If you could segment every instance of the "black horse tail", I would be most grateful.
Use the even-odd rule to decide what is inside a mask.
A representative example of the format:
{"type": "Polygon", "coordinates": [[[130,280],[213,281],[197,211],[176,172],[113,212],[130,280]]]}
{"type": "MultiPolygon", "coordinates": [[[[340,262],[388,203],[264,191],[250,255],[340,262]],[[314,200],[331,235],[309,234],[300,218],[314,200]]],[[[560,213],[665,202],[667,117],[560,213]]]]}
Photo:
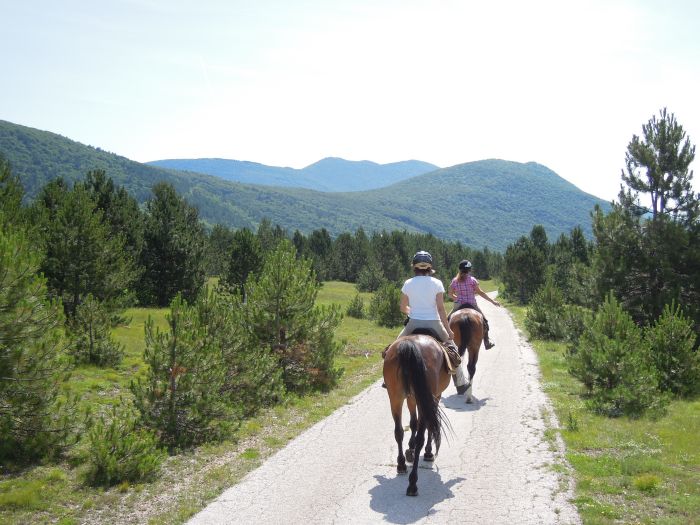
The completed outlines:
{"type": "Polygon", "coordinates": [[[398,343],[397,351],[399,362],[399,368],[406,395],[410,393],[415,397],[420,419],[427,429],[432,435],[438,451],[440,446],[443,421],[443,414],[439,407],[438,401],[434,397],[427,380],[426,366],[419,348],[413,340],[405,339],[398,343]]]}
{"type": "Polygon", "coordinates": [[[457,323],[460,333],[460,343],[458,347],[459,356],[463,357],[466,351],[467,346],[471,338],[472,332],[472,327],[471,318],[468,316],[461,316],[457,323]]]}

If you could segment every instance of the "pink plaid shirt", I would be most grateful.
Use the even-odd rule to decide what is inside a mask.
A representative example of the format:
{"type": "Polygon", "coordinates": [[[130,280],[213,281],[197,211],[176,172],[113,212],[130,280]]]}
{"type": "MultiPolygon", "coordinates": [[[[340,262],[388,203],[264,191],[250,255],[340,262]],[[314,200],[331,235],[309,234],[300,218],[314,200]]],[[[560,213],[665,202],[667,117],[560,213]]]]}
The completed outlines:
{"type": "Polygon", "coordinates": [[[450,288],[457,296],[455,302],[457,305],[468,304],[476,305],[475,291],[479,284],[478,280],[469,274],[462,282],[455,278],[451,281],[450,288]]]}

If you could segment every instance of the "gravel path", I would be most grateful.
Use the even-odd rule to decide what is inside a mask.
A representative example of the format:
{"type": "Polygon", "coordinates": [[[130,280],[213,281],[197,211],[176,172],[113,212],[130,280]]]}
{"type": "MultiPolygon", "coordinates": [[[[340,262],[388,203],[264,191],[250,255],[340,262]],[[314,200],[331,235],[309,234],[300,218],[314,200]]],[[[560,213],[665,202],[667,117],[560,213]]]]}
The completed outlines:
{"type": "MultiPolygon", "coordinates": [[[[458,523],[499,524],[578,524],[580,520],[571,502],[572,481],[550,468],[555,464],[564,465],[561,440],[546,440],[544,430],[557,422],[540,386],[536,355],[516,329],[507,311],[482,302],[481,306],[490,321],[495,348],[481,351],[473,389],[476,403],[468,406],[451,385],[444,393],[443,404],[454,434],[446,433],[440,452],[433,464],[421,462],[418,474],[418,497],[406,497],[407,476],[396,474],[396,447],[387,394],[379,380],[343,407],[305,432],[195,516],[189,523],[193,525],[236,523],[247,524],[278,524],[458,523]]],[[[403,422],[408,425],[407,412],[403,422]]]]}

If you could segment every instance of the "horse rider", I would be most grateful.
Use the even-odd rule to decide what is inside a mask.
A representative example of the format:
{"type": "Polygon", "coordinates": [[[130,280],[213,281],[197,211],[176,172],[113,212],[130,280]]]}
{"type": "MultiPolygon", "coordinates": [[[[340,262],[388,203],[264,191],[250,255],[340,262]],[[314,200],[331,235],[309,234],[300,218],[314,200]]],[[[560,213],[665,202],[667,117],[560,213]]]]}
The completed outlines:
{"type": "MultiPolygon", "coordinates": [[[[410,335],[417,329],[426,329],[432,331],[448,352],[452,369],[458,369],[460,360],[457,347],[453,340],[454,335],[449,326],[444,306],[444,296],[445,290],[441,281],[433,277],[433,260],[431,254],[426,251],[419,251],[413,256],[412,263],[414,277],[405,281],[401,290],[400,309],[408,318],[399,336],[410,335]]],[[[382,383],[382,387],[386,388],[386,384],[382,383]]]]}
{"type": "Polygon", "coordinates": [[[500,303],[494,300],[487,294],[481,290],[478,280],[471,275],[472,265],[469,260],[462,260],[459,264],[459,272],[452,280],[450,284],[450,295],[454,301],[454,306],[450,316],[456,311],[465,308],[470,308],[480,312],[484,320],[484,345],[487,350],[496,345],[489,338],[489,324],[481,309],[477,306],[476,295],[478,295],[496,306],[501,307],[500,303]]]}
{"type": "Polygon", "coordinates": [[[448,323],[444,305],[444,296],[445,290],[442,282],[434,277],[433,260],[431,254],[426,251],[418,251],[411,260],[415,276],[405,281],[401,290],[400,310],[410,318],[398,336],[409,335],[419,328],[430,329],[435,333],[440,341],[456,349],[453,339],[454,335],[448,323]]]}

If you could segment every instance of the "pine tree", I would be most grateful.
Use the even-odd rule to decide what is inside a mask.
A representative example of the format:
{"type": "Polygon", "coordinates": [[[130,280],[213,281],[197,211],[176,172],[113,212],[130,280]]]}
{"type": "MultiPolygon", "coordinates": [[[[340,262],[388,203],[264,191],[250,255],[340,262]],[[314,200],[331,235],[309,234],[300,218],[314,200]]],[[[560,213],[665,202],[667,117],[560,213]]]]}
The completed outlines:
{"type": "Polygon", "coordinates": [[[124,238],[120,235],[115,235],[85,188],[78,184],[71,192],[59,184],[45,188],[37,204],[41,209],[43,240],[46,255],[41,268],[47,279],[49,288],[55,296],[61,298],[67,315],[71,317],[88,293],[108,304],[119,303],[128,295],[137,275],[134,262],[126,251],[124,238]]]}
{"type": "Polygon", "coordinates": [[[50,302],[47,297],[46,280],[38,275],[40,256],[32,247],[25,232],[9,227],[0,229],[0,462],[30,460],[49,454],[57,453],[73,433],[70,421],[76,399],[66,397],[61,387],[67,379],[68,361],[63,351],[65,344],[62,333],[63,320],[60,303],[50,302]]]}
{"type": "Polygon", "coordinates": [[[22,201],[24,190],[18,177],[12,174],[9,162],[0,153],[0,210],[2,210],[2,220],[0,226],[5,223],[15,224],[21,221],[20,216],[22,212],[22,201]]]}
{"type": "Polygon", "coordinates": [[[219,348],[225,369],[225,377],[222,387],[222,394],[237,415],[247,417],[253,414],[262,407],[279,402],[284,396],[284,386],[281,369],[276,356],[252,336],[245,322],[245,307],[238,293],[230,294],[209,290],[200,296],[193,306],[199,323],[204,329],[204,344],[219,348]]]}
{"type": "Polygon", "coordinates": [[[194,301],[205,281],[204,258],[204,230],[198,218],[198,212],[181,197],[170,184],[160,183],[153,187],[153,198],[146,203],[146,215],[144,237],[144,245],[140,260],[143,270],[139,291],[141,302],[165,307],[179,292],[186,301],[194,301]]]}
{"type": "Polygon", "coordinates": [[[528,303],[531,297],[544,281],[546,262],[544,253],[534,243],[530,238],[522,236],[519,240],[507,247],[504,258],[503,281],[507,294],[523,304],[528,303]]]}
{"type": "Polygon", "coordinates": [[[664,109],[643,127],[643,138],[634,135],[626,151],[627,173],[623,172],[619,201],[606,216],[598,209],[594,215],[593,231],[597,242],[596,266],[601,296],[612,290],[638,324],[651,324],[660,316],[665,306],[674,302],[688,308],[688,314],[693,318],[697,331],[700,326],[700,295],[697,245],[700,238],[700,198],[692,190],[692,172],[688,168],[694,157],[695,148],[674,116],[664,109]],[[649,196],[649,206],[641,202],[640,196],[649,196]]]}
{"type": "Polygon", "coordinates": [[[70,332],[73,336],[70,351],[78,362],[93,364],[99,366],[113,366],[121,362],[124,352],[124,346],[115,341],[111,334],[112,320],[108,310],[89,293],[77,308],[74,316],[69,323],[70,332]]]}
{"type": "Polygon", "coordinates": [[[218,224],[213,227],[206,240],[206,271],[208,276],[214,276],[223,277],[227,271],[228,267],[231,249],[234,239],[234,232],[226,226],[218,224]]]}
{"type": "Polygon", "coordinates": [[[695,149],[682,127],[676,120],[675,115],[665,108],[660,111],[658,120],[655,115],[643,127],[643,139],[635,134],[628,146],[626,155],[627,173],[623,171],[622,178],[627,187],[622,186],[619,196],[621,205],[630,210],[650,212],[652,221],[663,215],[691,224],[697,217],[700,211],[698,195],[693,192],[692,185],[693,172],[688,169],[694,159],[695,149]],[[639,193],[648,194],[651,203],[648,208],[639,202],[639,193]]]}
{"type": "Polygon", "coordinates": [[[124,187],[116,185],[112,179],[107,176],[105,170],[94,170],[87,173],[85,180],[81,185],[86,189],[95,203],[96,209],[102,212],[104,221],[108,224],[113,236],[124,236],[124,248],[129,254],[131,259],[137,261],[143,246],[143,214],[136,199],[129,194],[124,187]]]}
{"type": "Polygon", "coordinates": [[[199,317],[195,306],[189,306],[178,293],[171,303],[167,331],[156,329],[151,318],[146,322],[144,360],[149,367],[146,379],[132,382],[131,389],[135,397],[135,405],[141,414],[145,424],[158,432],[162,443],[171,450],[194,445],[219,438],[237,423],[232,409],[225,396],[226,372],[221,349],[217,340],[209,335],[209,328],[199,317]]]}
{"type": "Polygon", "coordinates": [[[237,230],[234,234],[227,260],[227,270],[224,276],[224,285],[231,290],[240,292],[244,300],[246,299],[246,289],[245,285],[250,273],[256,271],[260,271],[263,259],[262,247],[259,240],[250,230],[245,228],[237,230]]]}
{"type": "Polygon", "coordinates": [[[340,346],[333,340],[334,332],[341,320],[341,314],[337,305],[327,307],[314,305],[319,285],[312,270],[310,260],[298,257],[290,240],[280,242],[277,248],[266,257],[262,272],[258,275],[252,274],[247,282],[248,300],[246,311],[246,321],[259,345],[263,345],[276,355],[283,369],[286,388],[301,393],[310,388],[327,388],[335,384],[341,372],[333,364],[340,346]]]}

